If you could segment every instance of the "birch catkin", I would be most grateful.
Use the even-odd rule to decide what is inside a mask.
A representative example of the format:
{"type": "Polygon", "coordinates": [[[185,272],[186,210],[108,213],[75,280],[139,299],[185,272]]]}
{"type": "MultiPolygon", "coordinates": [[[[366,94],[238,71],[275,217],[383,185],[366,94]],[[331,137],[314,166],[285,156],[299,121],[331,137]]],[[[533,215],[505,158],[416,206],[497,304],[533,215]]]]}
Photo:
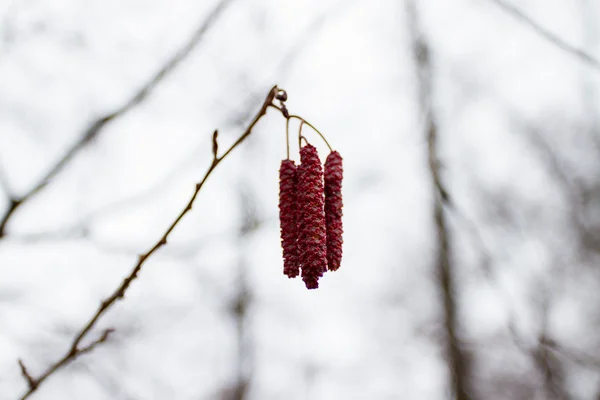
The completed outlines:
{"type": "Polygon", "coordinates": [[[336,151],[332,151],[328,156],[324,165],[324,173],[325,211],[327,246],[327,262],[329,271],[335,271],[341,266],[343,235],[342,214],[343,201],[342,198],[342,191],[343,168],[341,155],[336,151]]]}
{"type": "Polygon", "coordinates": [[[283,272],[290,278],[298,277],[300,269],[298,257],[298,246],[297,242],[298,236],[298,229],[297,225],[298,219],[297,196],[297,168],[294,161],[288,159],[282,161],[279,173],[280,177],[279,215],[280,217],[281,242],[283,250],[284,266],[283,272]]]}
{"type": "Polygon", "coordinates": [[[318,281],[327,269],[327,251],[324,206],[324,193],[323,170],[317,150],[314,146],[307,144],[300,150],[301,162],[298,172],[298,183],[299,237],[298,241],[299,257],[302,270],[302,278],[308,290],[318,288],[318,281]]]}

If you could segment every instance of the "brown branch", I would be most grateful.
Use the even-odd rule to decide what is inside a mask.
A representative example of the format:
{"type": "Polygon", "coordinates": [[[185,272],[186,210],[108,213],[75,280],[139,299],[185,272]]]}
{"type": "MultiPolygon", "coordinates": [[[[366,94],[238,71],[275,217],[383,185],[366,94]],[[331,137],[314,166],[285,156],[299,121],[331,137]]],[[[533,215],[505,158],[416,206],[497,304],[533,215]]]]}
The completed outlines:
{"type": "Polygon", "coordinates": [[[533,364],[539,373],[542,383],[543,396],[547,399],[568,399],[570,396],[564,386],[564,370],[562,364],[554,352],[558,352],[558,344],[547,335],[547,322],[548,306],[546,301],[544,301],[542,312],[542,317],[540,333],[534,345],[527,345],[517,332],[514,314],[509,322],[508,329],[509,335],[513,343],[518,350],[531,358],[533,364]]]}
{"type": "Polygon", "coordinates": [[[240,144],[251,134],[253,129],[258,122],[266,113],[273,100],[278,89],[275,85],[269,92],[260,109],[243,134],[219,157],[214,153],[211,164],[202,179],[195,186],[195,190],[187,204],[155,244],[146,252],[140,255],[136,264],[128,275],[114,292],[102,301],[98,309],[78,333],[72,342],[69,349],[64,356],[53,364],[37,378],[32,378],[28,375],[36,384],[27,391],[20,400],[27,399],[48,377],[81,354],[92,351],[96,346],[107,339],[112,330],[106,330],[99,340],[86,347],[80,348],[81,342],[96,324],[100,317],[105,313],[119,300],[123,299],[130,285],[138,276],[144,264],[158,249],[167,244],[168,236],[191,209],[198,194],[211,174],[220,163],[240,144]]]}
{"type": "Polygon", "coordinates": [[[572,362],[591,370],[600,371],[600,357],[594,356],[586,353],[580,350],[576,350],[568,349],[554,341],[547,339],[542,344],[546,346],[553,351],[563,356],[572,362]]]}
{"type": "Polygon", "coordinates": [[[83,134],[62,156],[49,170],[38,183],[25,194],[12,200],[4,214],[0,219],[0,238],[6,235],[6,227],[9,221],[19,207],[26,203],[48,185],[48,183],[64,169],[81,150],[94,140],[106,125],[124,115],[140,104],[152,93],[156,86],[174,70],[191,52],[198,44],[208,29],[211,28],[226,7],[232,0],[221,0],[218,4],[194,32],[186,44],[178,51],[132,96],[130,100],[114,111],[96,120],[85,130],[83,134]]]}
{"type": "Polygon", "coordinates": [[[467,400],[471,398],[467,389],[467,381],[470,375],[468,359],[461,349],[459,339],[457,334],[458,326],[457,306],[455,296],[455,279],[450,252],[450,234],[448,229],[444,206],[450,204],[449,195],[442,183],[440,175],[440,165],[438,151],[438,130],[431,104],[432,90],[431,66],[429,46],[421,32],[416,0],[406,0],[406,5],[409,33],[416,68],[418,76],[418,95],[420,108],[424,116],[425,132],[428,144],[428,167],[435,196],[433,208],[436,231],[437,252],[436,269],[443,300],[445,336],[445,353],[450,371],[452,392],[456,400],[467,400]]]}
{"type": "Polygon", "coordinates": [[[21,372],[21,373],[28,383],[29,388],[35,390],[38,384],[36,380],[32,378],[24,364],[20,358],[18,362],[21,372]]]}
{"type": "MultiPolygon", "coordinates": [[[[246,400],[252,377],[251,371],[253,362],[253,345],[250,335],[248,324],[249,311],[252,305],[253,297],[247,278],[248,261],[243,249],[239,256],[237,272],[236,294],[230,306],[230,311],[235,321],[236,329],[237,352],[236,361],[236,380],[229,395],[223,396],[222,400],[246,400]]],[[[250,235],[262,226],[262,219],[258,216],[253,195],[245,184],[246,181],[243,176],[239,186],[239,193],[242,216],[238,232],[238,248],[245,249],[250,235]]]]}
{"type": "Polygon", "coordinates": [[[509,14],[517,20],[530,28],[541,37],[559,49],[573,56],[596,70],[600,71],[600,61],[588,53],[569,44],[543,27],[521,11],[515,6],[504,0],[490,0],[504,11],[509,14]]]}

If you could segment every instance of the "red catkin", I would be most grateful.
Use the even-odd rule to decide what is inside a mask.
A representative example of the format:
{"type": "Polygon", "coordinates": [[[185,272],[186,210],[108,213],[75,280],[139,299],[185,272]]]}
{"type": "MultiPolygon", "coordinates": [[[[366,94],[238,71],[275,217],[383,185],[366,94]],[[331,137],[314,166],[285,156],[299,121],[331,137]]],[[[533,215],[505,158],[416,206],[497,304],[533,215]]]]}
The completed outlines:
{"type": "Polygon", "coordinates": [[[281,241],[283,252],[284,266],[283,273],[292,279],[300,274],[300,267],[298,257],[298,246],[297,242],[298,236],[297,219],[298,219],[297,196],[297,168],[294,161],[288,159],[282,161],[279,173],[280,177],[279,215],[280,217],[281,241]]]}
{"type": "Polygon", "coordinates": [[[302,278],[308,290],[318,288],[318,279],[323,275],[327,268],[327,252],[324,201],[323,169],[318,154],[317,149],[308,143],[300,150],[301,164],[298,170],[298,183],[299,237],[298,241],[299,257],[302,270],[302,278]]]}
{"type": "Polygon", "coordinates": [[[324,171],[325,213],[326,225],[327,247],[327,262],[329,271],[335,271],[341,266],[343,238],[342,209],[343,205],[342,196],[342,187],[343,171],[342,156],[336,151],[332,151],[328,156],[324,165],[324,171]]]}

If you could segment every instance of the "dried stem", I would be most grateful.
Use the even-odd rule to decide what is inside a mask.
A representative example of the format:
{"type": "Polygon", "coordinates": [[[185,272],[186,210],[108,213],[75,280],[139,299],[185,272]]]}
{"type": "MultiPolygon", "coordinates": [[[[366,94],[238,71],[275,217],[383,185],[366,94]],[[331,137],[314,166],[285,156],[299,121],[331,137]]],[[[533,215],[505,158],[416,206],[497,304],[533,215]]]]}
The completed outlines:
{"type": "Polygon", "coordinates": [[[288,113],[284,105],[280,107],[274,104],[270,106],[277,109],[283,114],[287,121],[288,124],[290,119],[296,119],[300,121],[299,132],[299,141],[302,136],[301,133],[302,125],[305,124],[309,126],[312,130],[318,134],[328,147],[330,151],[333,151],[332,147],[326,139],[324,135],[313,125],[303,118],[297,115],[292,115],[288,113]]]}
{"type": "Polygon", "coordinates": [[[21,361],[21,369],[29,385],[29,390],[22,396],[21,400],[27,399],[51,375],[65,365],[72,361],[79,355],[90,352],[99,344],[107,340],[113,331],[112,329],[105,330],[99,339],[85,347],[80,347],[82,341],[95,325],[102,315],[108,311],[118,300],[123,299],[130,285],[138,276],[144,263],[160,248],[167,244],[168,236],[192,207],[194,201],[208,178],[218,165],[240,144],[252,133],[253,129],[258,122],[266,113],[273,100],[278,89],[275,85],[269,92],[262,106],[243,134],[220,157],[213,153],[213,160],[201,181],[196,184],[194,192],[187,204],[155,244],[146,252],[140,255],[136,264],[130,273],[113,293],[102,301],[98,309],[95,313],[78,333],[74,339],[65,355],[53,364],[37,378],[33,378],[27,371],[21,361]]]}
{"type": "Polygon", "coordinates": [[[308,125],[311,128],[319,135],[328,147],[330,151],[334,151],[322,133],[315,127],[310,123],[303,118],[297,115],[291,115],[290,114],[289,119],[297,119],[301,121],[301,123],[308,125]]]}
{"type": "Polygon", "coordinates": [[[0,218],[0,238],[6,235],[6,226],[16,210],[45,188],[47,184],[65,168],[80,151],[96,138],[104,127],[109,123],[123,116],[140,104],[152,93],[156,86],[174,70],[191,52],[200,42],[207,30],[213,25],[229,3],[234,0],[221,0],[209,15],[203,21],[183,47],[171,58],[124,104],[114,111],[96,120],[87,128],[83,134],[62,156],[49,170],[37,184],[22,196],[12,198],[6,211],[0,218]]]}
{"type": "Polygon", "coordinates": [[[443,301],[445,338],[444,351],[450,372],[452,393],[455,400],[470,400],[470,396],[467,388],[467,381],[470,374],[468,360],[461,348],[457,332],[458,328],[457,302],[455,296],[455,275],[450,253],[450,236],[444,206],[450,204],[449,196],[441,181],[440,174],[440,165],[438,151],[438,130],[431,102],[432,90],[431,64],[429,46],[420,30],[417,6],[416,0],[406,0],[406,7],[409,32],[413,54],[418,76],[418,89],[419,105],[424,117],[425,132],[428,144],[428,165],[435,197],[433,207],[437,247],[436,272],[443,301]]]}
{"type": "Polygon", "coordinates": [[[290,152],[289,135],[289,119],[286,119],[286,159],[290,160],[290,152]]]}
{"type": "MultiPolygon", "coordinates": [[[[308,140],[302,135],[302,131],[304,123],[304,121],[301,121],[298,130],[298,140],[299,148],[303,147],[302,146],[302,140],[303,138],[308,145],[308,140]]],[[[288,120],[289,122],[289,117],[288,120]]]]}

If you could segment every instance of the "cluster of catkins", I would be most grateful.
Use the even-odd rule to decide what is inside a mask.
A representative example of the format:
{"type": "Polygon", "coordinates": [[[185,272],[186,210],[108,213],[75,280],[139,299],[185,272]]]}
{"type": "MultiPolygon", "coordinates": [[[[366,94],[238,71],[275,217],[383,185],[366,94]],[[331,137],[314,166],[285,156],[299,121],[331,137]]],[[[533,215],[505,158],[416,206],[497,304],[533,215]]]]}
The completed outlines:
{"type": "Polygon", "coordinates": [[[301,164],[297,167],[293,160],[287,159],[282,161],[280,171],[280,195],[279,202],[281,235],[284,263],[284,274],[292,279],[300,274],[308,290],[318,288],[318,280],[327,270],[334,271],[340,267],[342,255],[342,195],[341,190],[343,174],[342,158],[337,151],[333,151],[328,155],[323,169],[316,147],[307,144],[300,149],[301,164]]]}

